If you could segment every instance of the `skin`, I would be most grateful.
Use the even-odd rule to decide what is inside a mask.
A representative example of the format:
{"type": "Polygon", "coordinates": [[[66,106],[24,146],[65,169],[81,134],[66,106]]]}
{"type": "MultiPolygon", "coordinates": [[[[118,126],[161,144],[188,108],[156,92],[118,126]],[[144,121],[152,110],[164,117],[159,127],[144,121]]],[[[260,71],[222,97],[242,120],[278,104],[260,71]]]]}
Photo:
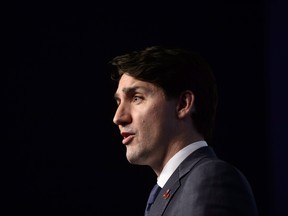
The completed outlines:
{"type": "Polygon", "coordinates": [[[118,87],[115,93],[115,98],[118,105],[114,116],[113,121],[119,128],[120,132],[123,137],[122,143],[126,146],[126,158],[131,164],[146,165],[150,166],[158,176],[163,168],[170,158],[181,149],[191,143],[200,140],[204,138],[195,130],[190,116],[194,101],[194,94],[190,91],[185,91],[179,98],[167,100],[163,91],[161,88],[151,83],[138,80],[125,73],[121,78],[118,84],[118,87]]]}

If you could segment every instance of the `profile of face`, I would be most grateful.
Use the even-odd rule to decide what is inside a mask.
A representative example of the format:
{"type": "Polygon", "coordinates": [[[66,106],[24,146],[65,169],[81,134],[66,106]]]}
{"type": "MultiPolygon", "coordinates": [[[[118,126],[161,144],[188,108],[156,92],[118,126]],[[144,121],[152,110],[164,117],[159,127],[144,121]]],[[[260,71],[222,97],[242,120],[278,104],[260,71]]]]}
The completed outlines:
{"type": "Polygon", "coordinates": [[[126,147],[126,156],[128,161],[133,164],[146,165],[153,167],[161,166],[169,150],[169,146],[173,139],[177,130],[177,116],[176,112],[177,100],[167,100],[163,91],[161,88],[151,83],[138,80],[126,74],[123,74],[118,84],[118,87],[115,93],[115,98],[118,106],[114,116],[113,121],[118,127],[123,138],[122,142],[126,147]]]}

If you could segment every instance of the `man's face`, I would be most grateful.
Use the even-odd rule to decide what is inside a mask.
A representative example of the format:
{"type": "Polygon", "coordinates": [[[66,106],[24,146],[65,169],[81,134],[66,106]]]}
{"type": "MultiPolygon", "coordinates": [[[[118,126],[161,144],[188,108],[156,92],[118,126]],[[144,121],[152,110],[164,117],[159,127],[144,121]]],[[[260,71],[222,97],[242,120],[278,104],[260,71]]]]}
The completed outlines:
{"type": "Polygon", "coordinates": [[[120,80],[115,95],[118,106],[114,116],[113,121],[118,126],[123,138],[122,143],[127,147],[126,156],[128,161],[133,164],[148,165],[153,167],[158,166],[162,166],[168,151],[169,143],[171,143],[176,130],[175,130],[177,118],[176,113],[176,104],[175,100],[166,100],[163,90],[155,85],[150,83],[138,80],[124,73],[120,80]]]}

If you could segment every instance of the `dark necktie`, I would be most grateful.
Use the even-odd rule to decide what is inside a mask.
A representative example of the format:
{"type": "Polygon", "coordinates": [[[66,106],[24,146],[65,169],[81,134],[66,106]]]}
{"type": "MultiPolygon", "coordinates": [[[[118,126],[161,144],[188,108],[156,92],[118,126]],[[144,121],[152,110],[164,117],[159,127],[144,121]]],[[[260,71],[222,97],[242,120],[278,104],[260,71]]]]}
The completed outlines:
{"type": "Polygon", "coordinates": [[[149,196],[146,207],[145,212],[145,216],[147,216],[151,206],[154,202],[157,196],[161,189],[161,187],[157,184],[155,184],[155,185],[152,189],[149,196]]]}

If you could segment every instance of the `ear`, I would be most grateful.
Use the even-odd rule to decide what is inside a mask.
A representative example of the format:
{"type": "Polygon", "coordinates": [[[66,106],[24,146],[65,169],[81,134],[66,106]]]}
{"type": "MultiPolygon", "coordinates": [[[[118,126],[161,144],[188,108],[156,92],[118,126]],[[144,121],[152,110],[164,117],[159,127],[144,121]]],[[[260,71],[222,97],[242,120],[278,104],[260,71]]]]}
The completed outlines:
{"type": "Polygon", "coordinates": [[[189,90],[185,90],[187,91],[182,92],[179,98],[178,104],[177,105],[176,110],[178,118],[183,118],[187,116],[190,116],[193,111],[195,110],[195,106],[194,101],[195,100],[193,92],[189,90]]]}

